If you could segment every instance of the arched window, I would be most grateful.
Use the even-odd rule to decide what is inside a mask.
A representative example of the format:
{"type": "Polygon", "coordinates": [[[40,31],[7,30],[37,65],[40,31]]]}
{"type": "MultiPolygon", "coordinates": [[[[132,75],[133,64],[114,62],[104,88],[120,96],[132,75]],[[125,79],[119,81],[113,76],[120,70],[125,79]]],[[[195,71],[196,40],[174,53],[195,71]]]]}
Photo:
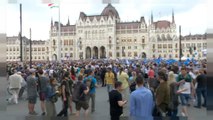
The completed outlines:
{"type": "Polygon", "coordinates": [[[160,41],[161,41],[160,35],[157,35],[157,40],[160,41]]]}
{"type": "Polygon", "coordinates": [[[155,44],[153,44],[153,49],[155,49],[155,44]]]}
{"type": "Polygon", "coordinates": [[[110,35],[109,37],[109,43],[111,44],[112,43],[112,39],[110,35]]]}
{"type": "Polygon", "coordinates": [[[167,40],[172,40],[171,36],[168,34],[167,35],[167,40]]]}
{"type": "Polygon", "coordinates": [[[53,41],[53,45],[56,45],[56,42],[54,38],[53,41]]]}
{"type": "Polygon", "coordinates": [[[178,44],[176,42],[175,47],[176,48],[178,48],[178,44]]]}
{"type": "Polygon", "coordinates": [[[145,38],[146,37],[142,36],[142,44],[146,43],[145,42],[145,38]]]}
{"type": "Polygon", "coordinates": [[[162,34],[161,37],[163,41],[166,41],[166,38],[164,34],[162,34]]]}

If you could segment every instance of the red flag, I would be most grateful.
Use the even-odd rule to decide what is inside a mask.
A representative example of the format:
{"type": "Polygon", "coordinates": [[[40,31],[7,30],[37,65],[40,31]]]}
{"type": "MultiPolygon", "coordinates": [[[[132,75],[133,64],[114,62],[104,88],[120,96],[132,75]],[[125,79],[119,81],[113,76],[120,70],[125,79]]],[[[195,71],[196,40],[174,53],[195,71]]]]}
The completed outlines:
{"type": "Polygon", "coordinates": [[[53,4],[54,3],[50,3],[49,5],[48,3],[48,6],[52,6],[53,4]]]}

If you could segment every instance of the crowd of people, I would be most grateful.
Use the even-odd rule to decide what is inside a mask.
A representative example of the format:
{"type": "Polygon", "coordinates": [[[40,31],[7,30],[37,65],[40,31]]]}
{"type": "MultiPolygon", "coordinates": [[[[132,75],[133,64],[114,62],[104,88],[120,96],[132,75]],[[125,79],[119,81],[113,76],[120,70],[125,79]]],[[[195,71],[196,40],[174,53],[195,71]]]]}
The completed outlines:
{"type": "Polygon", "coordinates": [[[206,60],[200,61],[197,65],[190,61],[188,65],[183,65],[176,62],[171,64],[165,63],[167,62],[156,63],[152,61],[145,62],[136,60],[128,64],[115,60],[87,60],[83,61],[77,61],[58,63],[54,63],[35,62],[30,68],[29,64],[21,65],[17,63],[8,63],[7,67],[9,87],[12,96],[8,100],[9,103],[18,104],[18,99],[21,95],[24,87],[27,92],[28,107],[30,115],[39,115],[35,110],[35,105],[37,102],[37,97],[39,97],[42,114],[40,115],[51,117],[57,116],[58,117],[65,116],[63,117],[68,117],[68,111],[73,114],[73,108],[72,103],[75,103],[75,107],[76,111],[75,115],[79,117],[81,108],[83,108],[85,112],[85,120],[88,116],[89,112],[94,113],[96,109],[96,88],[105,87],[108,93],[108,100],[110,107],[110,112],[111,120],[118,120],[122,116],[128,116],[134,120],[151,120],[158,117],[168,116],[177,117],[179,112],[181,116],[189,116],[187,109],[191,105],[199,109],[206,106],[206,60]],[[60,100],[62,101],[62,110],[58,113],[56,113],[55,103],[60,100]]]}

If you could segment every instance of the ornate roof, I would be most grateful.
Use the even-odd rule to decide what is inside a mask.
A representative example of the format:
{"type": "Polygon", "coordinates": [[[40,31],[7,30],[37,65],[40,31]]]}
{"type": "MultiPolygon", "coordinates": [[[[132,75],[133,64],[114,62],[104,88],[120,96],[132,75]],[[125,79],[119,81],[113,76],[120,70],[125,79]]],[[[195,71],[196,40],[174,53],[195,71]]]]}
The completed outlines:
{"type": "Polygon", "coordinates": [[[68,25],[70,26],[65,26],[61,27],[61,31],[66,32],[71,31],[75,31],[76,30],[76,26],[74,25],[68,25]]]}
{"type": "Polygon", "coordinates": [[[116,28],[119,29],[135,29],[140,28],[141,23],[139,22],[122,22],[124,23],[120,22],[122,23],[117,23],[116,28]]]}
{"type": "Polygon", "coordinates": [[[156,30],[157,28],[161,29],[164,28],[165,29],[170,27],[171,22],[170,22],[166,20],[164,20],[155,22],[154,23],[156,30]]]}
{"type": "Polygon", "coordinates": [[[189,34],[190,35],[183,36],[183,39],[189,40],[202,39],[206,39],[206,34],[197,34],[193,35],[189,34]]]}
{"type": "Polygon", "coordinates": [[[104,9],[101,14],[101,15],[106,16],[116,16],[114,17],[119,18],[119,15],[116,9],[115,10],[115,6],[114,8],[111,4],[108,4],[104,9]]]}

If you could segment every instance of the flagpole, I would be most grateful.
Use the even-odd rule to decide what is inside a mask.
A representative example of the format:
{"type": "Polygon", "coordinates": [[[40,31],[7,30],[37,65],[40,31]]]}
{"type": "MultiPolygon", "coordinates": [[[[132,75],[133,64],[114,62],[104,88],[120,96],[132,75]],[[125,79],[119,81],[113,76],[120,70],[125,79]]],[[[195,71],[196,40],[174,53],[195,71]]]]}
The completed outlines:
{"type": "Polygon", "coordinates": [[[61,63],[61,38],[60,40],[61,36],[61,29],[60,16],[60,3],[59,1],[58,8],[58,13],[59,17],[58,15],[59,19],[58,30],[58,62],[61,63]]]}

